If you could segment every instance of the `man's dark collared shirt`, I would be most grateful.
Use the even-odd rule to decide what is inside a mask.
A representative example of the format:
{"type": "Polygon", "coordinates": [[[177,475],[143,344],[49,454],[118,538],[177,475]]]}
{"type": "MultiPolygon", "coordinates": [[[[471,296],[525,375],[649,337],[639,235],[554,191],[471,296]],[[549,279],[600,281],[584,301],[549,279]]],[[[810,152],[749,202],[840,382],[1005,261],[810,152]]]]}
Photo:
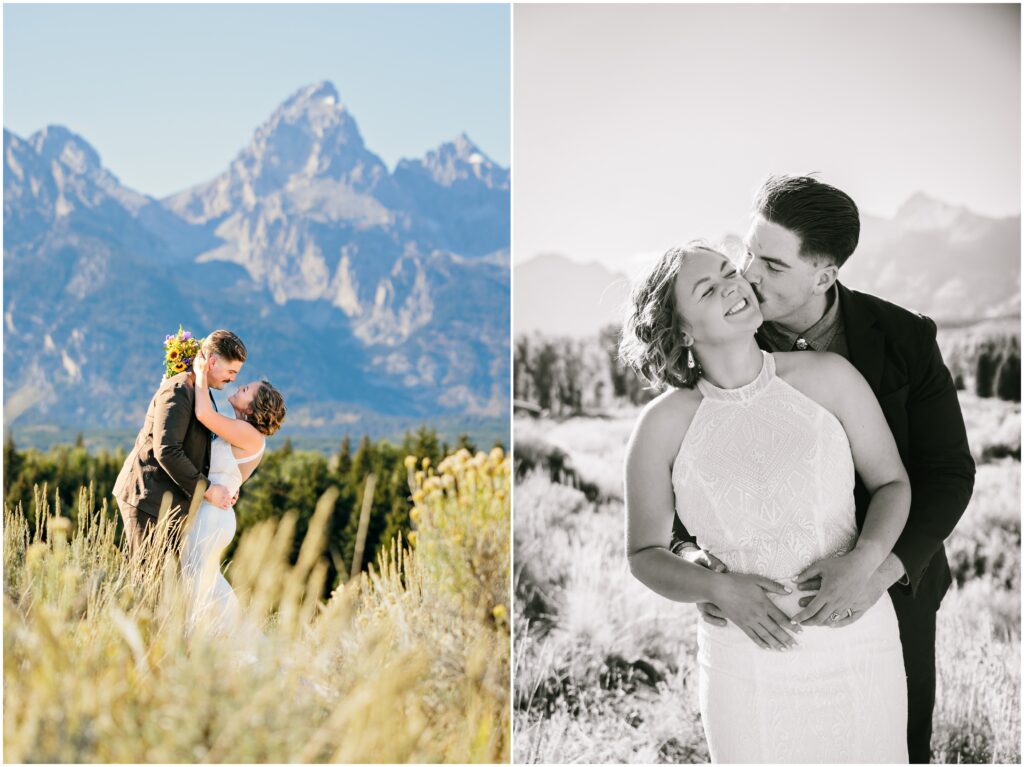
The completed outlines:
{"type": "Polygon", "coordinates": [[[810,328],[803,333],[795,333],[773,322],[765,322],[760,329],[760,333],[772,351],[791,351],[800,350],[829,351],[840,355],[849,360],[849,352],[846,336],[845,327],[839,305],[839,295],[837,287],[833,285],[828,295],[829,303],[824,315],[810,328]],[[799,343],[802,338],[804,344],[799,343]]]}

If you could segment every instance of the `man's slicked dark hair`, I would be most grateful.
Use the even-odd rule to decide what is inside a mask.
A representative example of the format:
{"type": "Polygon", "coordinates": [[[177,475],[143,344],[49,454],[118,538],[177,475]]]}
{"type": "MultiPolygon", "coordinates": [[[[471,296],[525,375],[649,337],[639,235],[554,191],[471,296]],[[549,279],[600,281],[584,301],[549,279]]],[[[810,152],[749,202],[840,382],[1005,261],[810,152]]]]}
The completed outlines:
{"type": "Polygon", "coordinates": [[[220,329],[214,331],[204,339],[203,347],[207,352],[215,354],[222,359],[239,362],[245,362],[247,352],[244,344],[238,336],[231,331],[220,329]]]}
{"type": "Polygon", "coordinates": [[[778,175],[768,177],[754,198],[754,210],[768,220],[797,234],[801,241],[800,256],[810,259],[823,258],[840,268],[855,250],[859,240],[860,226],[858,209],[853,200],[840,190],[809,176],[778,175]]]}

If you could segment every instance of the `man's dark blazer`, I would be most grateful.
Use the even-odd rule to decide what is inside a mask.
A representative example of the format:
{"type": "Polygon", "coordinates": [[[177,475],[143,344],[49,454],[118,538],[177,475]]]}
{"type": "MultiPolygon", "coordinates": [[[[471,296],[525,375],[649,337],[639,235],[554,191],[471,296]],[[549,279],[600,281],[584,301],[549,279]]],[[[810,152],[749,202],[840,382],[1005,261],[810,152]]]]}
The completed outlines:
{"type": "MultiPolygon", "coordinates": [[[[955,385],[943,361],[936,340],[936,325],[931,319],[911,312],[873,296],[850,290],[839,284],[839,298],[851,363],[861,372],[873,390],[890,427],[910,479],[912,497],[908,521],[893,550],[907,571],[909,585],[892,587],[910,592],[916,600],[926,600],[937,608],[952,579],[942,542],[949,536],[966,509],[973,490],[975,471],[955,385]]],[[[858,527],[862,526],[870,497],[859,478],[855,488],[858,527]]]]}
{"type": "Polygon", "coordinates": [[[187,516],[198,481],[208,482],[211,447],[211,432],[196,419],[194,412],[195,394],[194,381],[190,373],[181,373],[163,381],[148,408],[144,423],[115,483],[113,493],[117,499],[157,518],[164,494],[169,493],[173,518],[183,518],[187,516]]]}
{"type": "MultiPolygon", "coordinates": [[[[932,320],[870,295],[854,291],[837,284],[850,360],[871,386],[892,432],[910,479],[912,498],[908,521],[893,550],[907,571],[909,585],[893,585],[918,600],[926,600],[936,610],[952,579],[943,545],[964,512],[973,491],[975,468],[969,449],[955,384],[942,360],[936,341],[936,326],[932,320]]],[[[855,489],[858,528],[862,527],[870,498],[858,476],[855,489]]],[[[693,540],[676,517],[674,538],[693,540]]],[[[759,344],[768,349],[759,333],[759,344]]]]}

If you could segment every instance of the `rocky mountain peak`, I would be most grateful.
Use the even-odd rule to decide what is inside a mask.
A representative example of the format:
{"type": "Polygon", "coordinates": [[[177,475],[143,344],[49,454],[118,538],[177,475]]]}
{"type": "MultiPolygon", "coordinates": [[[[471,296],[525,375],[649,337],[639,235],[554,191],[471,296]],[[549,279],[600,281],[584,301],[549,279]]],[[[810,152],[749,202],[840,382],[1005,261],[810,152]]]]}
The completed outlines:
{"type": "MultiPolygon", "coordinates": [[[[23,140],[5,128],[4,137],[5,228],[10,218],[19,222],[34,221],[29,231],[36,231],[36,227],[64,218],[76,210],[95,208],[110,204],[132,217],[149,203],[149,199],[121,185],[117,177],[102,165],[99,154],[89,142],[63,126],[50,125],[23,140]]],[[[18,237],[16,224],[8,233],[18,237]]]]}
{"type": "Polygon", "coordinates": [[[338,91],[330,81],[325,80],[300,88],[282,104],[281,109],[304,109],[328,106],[333,106],[340,103],[338,91]]]}
{"type": "Polygon", "coordinates": [[[396,170],[424,174],[441,186],[450,187],[459,182],[478,180],[488,188],[497,189],[508,189],[508,172],[492,161],[470,138],[466,133],[462,132],[452,140],[428,152],[421,160],[402,160],[396,170]]]}
{"type": "Polygon", "coordinates": [[[239,157],[263,192],[282,186],[293,176],[342,178],[358,166],[384,166],[377,157],[367,151],[355,120],[339,99],[337,91],[331,83],[324,81],[302,88],[287,99],[256,132],[252,142],[239,157]]]}
{"type": "Polygon", "coordinates": [[[481,153],[479,147],[471,140],[467,134],[463,131],[456,136],[455,139],[442,147],[450,146],[454,148],[458,155],[463,158],[468,160],[472,155],[481,153]]]}
{"type": "Polygon", "coordinates": [[[62,125],[50,125],[35,133],[25,142],[41,160],[47,163],[57,160],[68,170],[80,175],[101,170],[102,166],[99,154],[87,141],[62,125]]]}
{"type": "Polygon", "coordinates": [[[335,197],[372,194],[388,179],[387,169],[379,158],[367,149],[354,118],[341,101],[334,85],[326,80],[303,87],[289,96],[255,132],[252,141],[243,148],[227,170],[212,181],[181,192],[164,201],[170,208],[193,223],[202,223],[219,219],[233,211],[250,210],[274,195],[305,199],[327,185],[335,197]]]}
{"type": "Polygon", "coordinates": [[[971,214],[966,208],[950,204],[930,196],[922,192],[918,192],[913,195],[902,204],[893,219],[904,229],[919,231],[947,229],[965,214],[971,214]]]}

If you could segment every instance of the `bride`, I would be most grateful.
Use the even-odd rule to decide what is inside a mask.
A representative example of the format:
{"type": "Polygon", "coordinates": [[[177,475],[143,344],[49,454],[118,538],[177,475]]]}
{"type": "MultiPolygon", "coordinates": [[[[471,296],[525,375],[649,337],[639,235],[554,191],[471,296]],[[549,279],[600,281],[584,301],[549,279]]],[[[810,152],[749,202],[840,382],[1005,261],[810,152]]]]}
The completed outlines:
{"type": "Polygon", "coordinates": [[[700,242],[669,250],[633,291],[620,349],[625,360],[653,385],[673,387],[645,407],[630,439],[626,462],[627,549],[632,574],[655,592],[679,602],[714,602],[730,621],[725,627],[697,623],[700,711],[713,762],[907,762],[905,672],[896,615],[887,594],[855,623],[836,629],[827,625],[846,618],[865,581],[891,550],[908,517],[911,490],[897,448],[875,397],[857,370],[839,355],[813,352],[767,353],[758,348],[753,333],[763,321],[754,292],[726,257],[700,242]],[[728,571],[712,571],[669,552],[674,513],[728,571]],[[872,495],[861,533],[857,532],[853,488],[856,471],[872,495]],[[801,611],[796,581],[821,575],[821,588],[812,602],[801,611]],[[826,625],[799,625],[819,615],[826,625]]]}
{"type": "MultiPolygon", "coordinates": [[[[282,424],[286,411],[282,395],[267,381],[251,382],[238,388],[228,399],[234,411],[234,418],[216,413],[209,392],[205,352],[195,358],[195,414],[197,419],[215,435],[211,446],[209,483],[226,486],[234,497],[243,482],[251,476],[264,454],[266,437],[272,435],[282,424]]],[[[220,557],[235,535],[236,519],[233,507],[221,508],[203,500],[187,530],[182,545],[181,566],[188,597],[188,633],[201,629],[217,636],[234,633],[243,624],[237,597],[220,570],[220,557]]]]}

